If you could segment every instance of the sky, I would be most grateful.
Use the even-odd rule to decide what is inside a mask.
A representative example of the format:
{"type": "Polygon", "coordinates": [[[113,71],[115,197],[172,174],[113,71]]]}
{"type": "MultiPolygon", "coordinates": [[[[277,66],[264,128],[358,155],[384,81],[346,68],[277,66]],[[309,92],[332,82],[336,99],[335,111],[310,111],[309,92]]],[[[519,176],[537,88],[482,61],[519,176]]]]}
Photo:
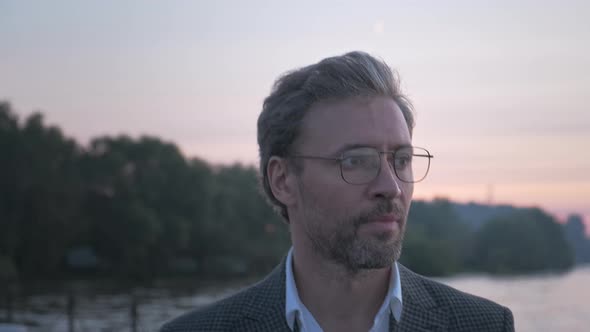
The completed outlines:
{"type": "Polygon", "coordinates": [[[363,50],[381,58],[400,73],[403,88],[416,106],[417,121],[413,144],[429,149],[435,156],[428,178],[415,186],[415,198],[445,197],[457,201],[540,207],[562,219],[570,213],[582,214],[590,226],[590,111],[587,101],[590,94],[590,1],[424,1],[414,0],[360,1],[54,1],[0,0],[0,99],[9,101],[22,119],[34,111],[42,111],[48,124],[57,125],[83,145],[96,136],[127,134],[132,136],[151,135],[176,143],[187,157],[198,157],[214,164],[257,164],[256,123],[263,99],[268,95],[275,79],[286,71],[353,50],[363,50]]]}

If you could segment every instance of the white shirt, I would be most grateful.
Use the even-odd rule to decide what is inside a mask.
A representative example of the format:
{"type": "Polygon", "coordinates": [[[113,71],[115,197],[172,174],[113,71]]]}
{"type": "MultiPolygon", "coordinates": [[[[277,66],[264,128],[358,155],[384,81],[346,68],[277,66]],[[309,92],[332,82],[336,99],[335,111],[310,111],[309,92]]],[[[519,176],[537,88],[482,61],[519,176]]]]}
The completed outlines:
{"type": "MultiPolygon", "coordinates": [[[[295,325],[295,319],[301,332],[324,332],[321,328],[311,313],[301,301],[298,292],[293,273],[293,247],[289,251],[286,262],[286,305],[285,312],[287,324],[292,331],[295,325]]],[[[396,262],[393,262],[388,292],[388,296],[385,297],[384,301],[374,319],[373,324],[369,332],[384,332],[389,331],[389,314],[391,313],[397,322],[400,320],[402,311],[402,299],[401,286],[399,272],[396,262]]]]}

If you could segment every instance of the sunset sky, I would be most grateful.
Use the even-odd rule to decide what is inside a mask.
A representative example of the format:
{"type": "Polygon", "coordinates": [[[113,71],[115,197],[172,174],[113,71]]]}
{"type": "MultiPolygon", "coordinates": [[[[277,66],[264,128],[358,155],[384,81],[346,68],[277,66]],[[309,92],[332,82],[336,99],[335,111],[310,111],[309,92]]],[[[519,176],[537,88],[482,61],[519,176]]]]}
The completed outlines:
{"type": "Polygon", "coordinates": [[[44,112],[47,123],[60,126],[66,133],[85,145],[92,137],[125,133],[135,137],[148,133],[176,143],[188,157],[199,157],[214,164],[257,163],[256,119],[276,77],[287,70],[313,63],[323,58],[353,50],[363,50],[380,57],[401,73],[403,87],[416,105],[417,120],[413,144],[428,148],[435,156],[429,177],[415,187],[417,198],[447,197],[454,200],[514,204],[520,206],[539,206],[563,219],[568,213],[582,213],[590,226],[590,2],[586,1],[321,1],[30,1],[0,1],[0,99],[9,100],[22,119],[36,109],[44,112]]]}

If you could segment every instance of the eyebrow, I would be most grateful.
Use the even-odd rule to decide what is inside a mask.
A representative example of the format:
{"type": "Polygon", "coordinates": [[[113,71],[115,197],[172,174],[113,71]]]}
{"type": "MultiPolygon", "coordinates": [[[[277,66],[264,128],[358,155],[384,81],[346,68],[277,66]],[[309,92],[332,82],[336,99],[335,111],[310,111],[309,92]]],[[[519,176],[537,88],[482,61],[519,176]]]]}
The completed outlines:
{"type": "MultiPolygon", "coordinates": [[[[373,145],[367,144],[351,143],[353,144],[346,144],[337,150],[333,155],[338,156],[342,155],[345,152],[352,149],[364,148],[368,148],[375,149],[379,151],[382,151],[373,145]]],[[[391,150],[388,149],[387,151],[394,151],[404,147],[412,147],[412,145],[410,144],[399,144],[401,145],[397,145],[391,150]]]]}

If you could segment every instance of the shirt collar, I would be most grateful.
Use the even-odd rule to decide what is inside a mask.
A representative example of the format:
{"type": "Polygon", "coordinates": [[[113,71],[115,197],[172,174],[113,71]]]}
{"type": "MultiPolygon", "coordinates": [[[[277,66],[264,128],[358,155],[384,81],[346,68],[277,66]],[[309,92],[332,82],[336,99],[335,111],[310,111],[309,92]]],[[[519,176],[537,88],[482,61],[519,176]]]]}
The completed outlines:
{"type": "Polygon", "coordinates": [[[293,248],[291,248],[288,253],[286,261],[286,318],[288,326],[292,330],[294,329],[295,321],[298,315],[301,315],[302,310],[304,306],[300,300],[294,278],[292,264],[293,248]]]}
{"type": "MultiPolygon", "coordinates": [[[[292,331],[294,329],[295,321],[306,308],[300,299],[294,277],[292,264],[293,260],[293,250],[292,246],[288,253],[286,261],[286,305],[285,310],[286,320],[289,327],[292,331]]],[[[399,322],[401,317],[402,309],[402,293],[400,277],[397,262],[393,262],[391,270],[389,288],[387,297],[381,308],[375,318],[377,320],[389,306],[389,312],[392,313],[396,321],[399,322]]]]}

